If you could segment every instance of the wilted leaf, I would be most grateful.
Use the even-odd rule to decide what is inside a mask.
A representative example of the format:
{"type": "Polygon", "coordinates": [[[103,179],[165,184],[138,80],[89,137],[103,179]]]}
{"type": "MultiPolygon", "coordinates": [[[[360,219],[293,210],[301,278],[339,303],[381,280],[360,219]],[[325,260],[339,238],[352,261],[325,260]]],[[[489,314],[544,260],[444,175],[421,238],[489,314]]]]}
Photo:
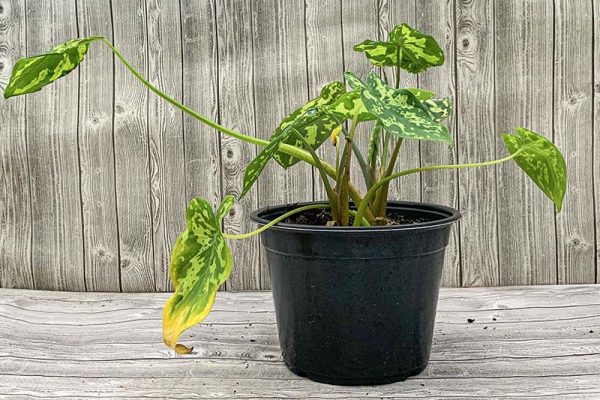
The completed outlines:
{"type": "Polygon", "coordinates": [[[379,41],[367,40],[354,46],[354,51],[364,52],[369,60],[376,66],[397,66],[400,53],[401,55],[401,62],[400,67],[412,73],[418,73],[423,71],[429,67],[442,65],[444,62],[444,54],[439,45],[433,37],[422,33],[406,24],[402,24],[395,27],[388,35],[388,41],[379,41]]]}
{"type": "Polygon", "coordinates": [[[190,202],[186,212],[186,227],[177,240],[172,253],[170,268],[170,277],[176,291],[169,299],[165,305],[163,313],[163,339],[166,345],[174,349],[177,353],[189,353],[192,349],[176,343],[182,332],[204,320],[211,310],[217,290],[225,281],[232,271],[232,259],[231,254],[222,235],[219,219],[224,212],[233,205],[232,198],[227,197],[219,208],[219,218],[215,214],[211,206],[206,200],[198,197],[190,202]]]}
{"type": "Polygon", "coordinates": [[[74,39],[67,42],[56,47],[49,52],[45,54],[19,59],[14,66],[11,75],[9,82],[4,92],[4,97],[7,98],[14,96],[31,93],[41,90],[45,86],[66,75],[76,68],[83,60],[86,53],[91,42],[104,39],[101,37],[89,37],[91,38],[74,39]]]}
{"type": "Polygon", "coordinates": [[[544,137],[525,128],[517,128],[517,135],[505,134],[503,136],[504,143],[511,154],[519,153],[513,158],[520,167],[535,183],[547,196],[556,206],[559,212],[561,210],[563,201],[566,191],[566,164],[564,158],[555,145],[544,137]]]}

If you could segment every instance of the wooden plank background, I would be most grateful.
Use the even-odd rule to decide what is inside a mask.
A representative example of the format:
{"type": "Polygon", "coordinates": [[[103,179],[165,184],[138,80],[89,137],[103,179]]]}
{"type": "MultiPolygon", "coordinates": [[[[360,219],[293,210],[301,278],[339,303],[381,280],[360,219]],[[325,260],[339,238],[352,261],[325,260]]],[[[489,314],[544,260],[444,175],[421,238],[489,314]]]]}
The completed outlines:
{"type": "MultiPolygon", "coordinates": [[[[412,176],[391,186],[392,198],[428,201],[457,207],[465,216],[453,232],[447,253],[443,284],[447,286],[479,286],[597,282],[600,273],[597,267],[600,189],[600,0],[417,0],[413,1],[271,0],[126,0],[0,0],[0,86],[4,86],[16,59],[44,51],[75,36],[105,35],[155,85],[198,111],[230,127],[266,139],[282,117],[348,69],[364,76],[372,66],[351,47],[365,38],[384,38],[388,29],[405,21],[435,36],[446,51],[446,65],[415,76],[403,76],[404,83],[427,88],[454,99],[455,113],[448,123],[457,143],[453,148],[434,143],[409,143],[401,152],[402,167],[440,163],[481,161],[506,155],[499,134],[522,124],[554,140],[567,157],[569,188],[563,212],[555,216],[552,205],[513,164],[487,169],[438,172],[412,176]]],[[[186,201],[200,194],[216,205],[225,194],[239,193],[244,169],[258,151],[254,146],[226,137],[175,110],[147,90],[100,44],[94,44],[80,69],[37,94],[0,101],[0,287],[88,291],[164,291],[169,289],[167,268],[171,247],[182,226],[186,201]]],[[[324,198],[316,173],[303,164],[284,172],[274,162],[241,204],[237,204],[225,221],[228,232],[244,232],[253,228],[247,217],[254,208],[273,204],[324,198]]],[[[230,290],[269,288],[268,270],[257,239],[234,242],[235,271],[225,287],[230,290]]]]}

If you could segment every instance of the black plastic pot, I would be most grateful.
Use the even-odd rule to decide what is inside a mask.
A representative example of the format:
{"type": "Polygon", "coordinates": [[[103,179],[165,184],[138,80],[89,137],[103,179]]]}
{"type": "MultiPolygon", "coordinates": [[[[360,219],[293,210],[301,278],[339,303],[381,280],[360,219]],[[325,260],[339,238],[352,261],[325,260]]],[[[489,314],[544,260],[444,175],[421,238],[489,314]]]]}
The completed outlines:
{"type": "MultiPolygon", "coordinates": [[[[261,234],[262,243],[265,248],[269,267],[281,348],[285,363],[292,372],[316,381],[344,385],[368,385],[395,382],[421,372],[426,367],[430,354],[438,295],[445,249],[448,242],[451,225],[461,217],[457,210],[431,204],[404,202],[389,202],[388,210],[399,210],[408,215],[423,217],[429,221],[417,224],[382,227],[329,227],[279,223],[261,234]]],[[[302,203],[277,207],[264,208],[254,213],[251,218],[261,226],[302,203]]]]}

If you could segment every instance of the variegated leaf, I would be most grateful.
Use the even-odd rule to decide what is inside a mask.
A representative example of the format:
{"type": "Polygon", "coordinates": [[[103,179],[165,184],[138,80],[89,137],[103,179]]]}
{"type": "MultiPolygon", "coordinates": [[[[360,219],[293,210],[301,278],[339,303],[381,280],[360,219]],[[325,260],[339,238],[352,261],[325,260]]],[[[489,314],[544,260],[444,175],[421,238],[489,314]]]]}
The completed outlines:
{"type": "Polygon", "coordinates": [[[406,90],[410,91],[419,101],[424,102],[432,98],[435,94],[434,92],[428,90],[415,88],[407,88],[406,90]]]}
{"type": "Polygon", "coordinates": [[[76,68],[83,60],[86,53],[91,42],[104,39],[101,37],[89,37],[91,38],[75,39],[71,40],[54,48],[49,52],[45,54],[24,58],[17,61],[13,68],[9,82],[4,92],[4,97],[7,98],[19,95],[31,93],[41,90],[45,86],[66,75],[76,68]]]}
{"type": "Polygon", "coordinates": [[[334,103],[327,107],[328,110],[338,115],[340,120],[354,119],[356,115],[358,122],[373,120],[377,118],[367,111],[361,99],[360,91],[356,91],[347,92],[338,97],[338,98],[334,103]]]}
{"type": "Polygon", "coordinates": [[[517,135],[505,134],[503,136],[504,143],[511,154],[519,153],[513,158],[520,167],[548,197],[556,206],[559,212],[562,207],[563,201],[566,191],[567,180],[566,163],[563,156],[556,146],[544,137],[525,128],[517,128],[517,135]]]}
{"type": "Polygon", "coordinates": [[[452,102],[451,98],[447,98],[437,99],[430,99],[423,102],[424,106],[429,110],[435,121],[439,122],[445,119],[449,116],[452,111],[452,102]]]}
{"type": "Polygon", "coordinates": [[[219,217],[216,216],[210,204],[198,196],[189,203],[186,213],[186,227],[177,240],[172,253],[170,268],[170,277],[176,291],[166,302],[163,313],[163,339],[166,345],[172,348],[179,354],[189,353],[192,349],[177,343],[178,339],[182,332],[204,320],[211,310],[217,290],[225,281],[232,271],[232,256],[222,235],[219,219],[223,212],[233,205],[232,198],[226,198],[219,208],[219,217]]]}
{"type": "MultiPolygon", "coordinates": [[[[361,98],[366,109],[380,121],[386,131],[393,135],[408,139],[442,141],[452,144],[452,138],[446,126],[434,120],[428,109],[419,101],[411,91],[404,89],[395,89],[388,86],[374,73],[370,73],[366,84],[359,81],[355,83],[356,88],[361,88],[361,98]]],[[[353,79],[358,79],[354,75],[353,79]]]]}
{"type": "Polygon", "coordinates": [[[308,143],[312,145],[316,142],[316,135],[322,135],[319,131],[329,128],[324,139],[320,143],[324,141],[330,136],[332,131],[341,122],[335,122],[335,118],[330,116],[330,113],[325,109],[319,109],[313,108],[308,110],[303,114],[295,118],[291,123],[287,124],[284,130],[278,131],[272,137],[269,143],[248,165],[245,172],[243,182],[243,189],[240,198],[244,197],[258,178],[271,158],[276,157],[279,153],[277,151],[281,143],[285,143],[292,144],[300,148],[303,146],[303,142],[299,139],[292,141],[288,139],[294,136],[292,132],[297,132],[305,136],[308,143]]]}
{"type": "Polygon", "coordinates": [[[235,197],[232,195],[227,195],[222,201],[217,211],[217,219],[219,223],[223,220],[223,219],[230,211],[233,207],[235,203],[235,197]]]}
{"type": "MultiPolygon", "coordinates": [[[[299,134],[303,136],[313,149],[317,149],[320,145],[328,139],[332,130],[339,124],[333,115],[327,116],[324,115],[321,119],[315,119],[313,125],[309,125],[299,126],[296,120],[307,113],[308,110],[321,108],[332,103],[341,95],[345,92],[345,87],[343,83],[335,81],[325,86],[321,91],[318,97],[311,100],[284,118],[277,129],[272,133],[271,140],[281,134],[285,129],[294,124],[299,134]]],[[[274,156],[276,160],[282,167],[287,168],[298,162],[299,160],[283,152],[277,152],[274,156]]],[[[301,140],[294,135],[289,135],[283,139],[283,143],[289,144],[301,148],[305,145],[301,140]]]]}
{"type": "Polygon", "coordinates": [[[400,67],[412,73],[418,73],[423,71],[429,67],[438,66],[444,64],[444,54],[439,45],[433,37],[424,34],[406,24],[402,24],[395,27],[389,34],[388,41],[379,41],[367,40],[353,47],[355,51],[364,52],[369,60],[376,66],[397,66],[400,53],[401,59],[400,67]]]}

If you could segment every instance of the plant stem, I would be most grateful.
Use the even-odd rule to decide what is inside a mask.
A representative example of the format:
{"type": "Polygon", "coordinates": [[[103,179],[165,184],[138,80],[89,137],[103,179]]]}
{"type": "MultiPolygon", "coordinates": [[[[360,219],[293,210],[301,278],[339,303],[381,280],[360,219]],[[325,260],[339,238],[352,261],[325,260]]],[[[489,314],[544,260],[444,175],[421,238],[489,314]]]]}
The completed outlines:
{"type": "MultiPolygon", "coordinates": [[[[386,217],[387,201],[389,190],[389,182],[387,182],[379,189],[377,193],[373,202],[373,212],[375,216],[382,217],[386,217]]],[[[403,138],[398,138],[393,150],[392,155],[385,171],[382,175],[382,179],[390,176],[393,172],[398,156],[400,148],[403,142],[403,138]]]]}
{"type": "MultiPolygon", "coordinates": [[[[172,105],[203,123],[221,132],[230,136],[249,143],[261,146],[269,145],[269,141],[244,134],[227,128],[219,124],[196,112],[188,107],[162,92],[143,77],[121,54],[106,38],[102,37],[102,41],[106,44],[132,74],[154,93],[172,105]]],[[[311,156],[308,152],[288,144],[283,143],[279,146],[278,150],[297,158],[314,166],[316,166],[311,156]]],[[[323,168],[328,175],[334,178],[336,177],[336,171],[334,167],[327,163],[321,160],[323,168]]],[[[358,190],[350,183],[349,190],[354,202],[361,200],[361,196],[358,190]]]]}
{"type": "Polygon", "coordinates": [[[499,159],[485,162],[464,164],[440,165],[435,165],[424,167],[410,169],[393,174],[377,182],[365,195],[358,209],[355,221],[355,226],[359,226],[356,222],[364,217],[370,198],[372,197],[379,187],[392,180],[412,173],[423,172],[435,170],[456,169],[460,169],[480,167],[489,166],[503,163],[512,159],[523,151],[524,147],[522,147],[514,153],[506,157],[499,159]]]}
{"type": "Polygon", "coordinates": [[[295,214],[305,211],[313,209],[324,208],[329,208],[329,204],[312,204],[303,206],[290,211],[286,213],[257,229],[253,231],[242,234],[231,234],[223,233],[224,238],[237,240],[240,239],[245,239],[259,234],[273,226],[278,223],[295,214]]]}
{"type": "Polygon", "coordinates": [[[338,223],[343,226],[347,226],[349,223],[349,192],[350,172],[352,156],[352,149],[353,139],[358,122],[357,121],[357,115],[353,119],[349,134],[346,138],[346,142],[344,150],[344,162],[341,183],[339,188],[338,199],[339,220],[338,223]]]}

